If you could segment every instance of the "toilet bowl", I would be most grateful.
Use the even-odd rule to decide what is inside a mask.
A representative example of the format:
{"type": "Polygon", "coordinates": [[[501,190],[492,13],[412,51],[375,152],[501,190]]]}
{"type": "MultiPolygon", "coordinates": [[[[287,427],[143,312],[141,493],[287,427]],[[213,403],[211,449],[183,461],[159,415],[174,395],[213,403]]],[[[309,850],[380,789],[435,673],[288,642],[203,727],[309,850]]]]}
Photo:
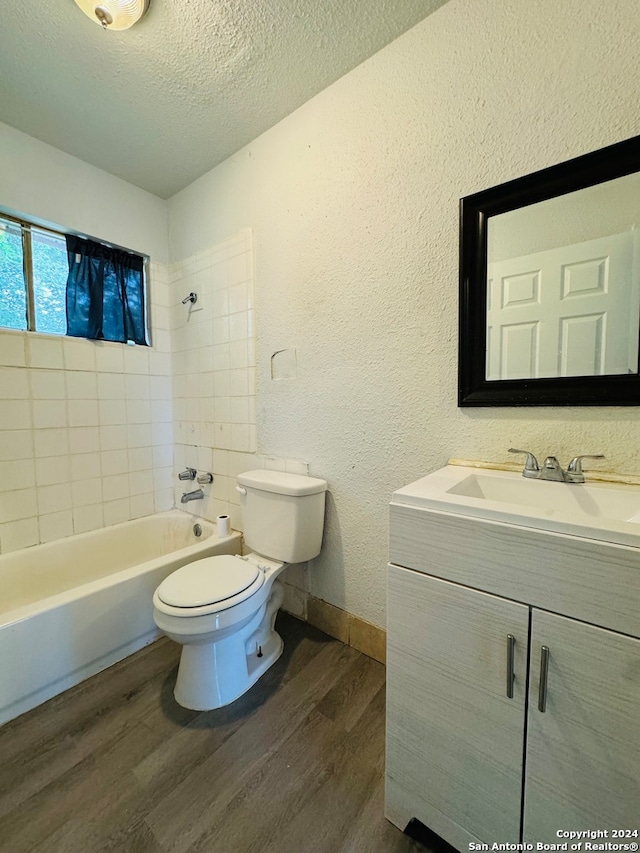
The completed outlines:
{"type": "Polygon", "coordinates": [[[166,635],[183,646],[174,695],[179,704],[194,710],[211,710],[228,704],[244,694],[282,654],[283,642],[274,627],[277,612],[283,601],[284,591],[278,576],[290,562],[303,562],[317,555],[321,544],[326,484],[324,480],[277,472],[257,471],[239,475],[238,484],[245,523],[244,539],[248,546],[266,545],[272,557],[266,557],[256,551],[243,556],[220,555],[199,560],[182,567],[167,577],[156,590],[153,597],[154,621],[166,635]]]}
{"type": "Polygon", "coordinates": [[[267,560],[254,553],[243,557],[226,555],[206,558],[187,565],[170,575],[155,591],[153,601],[155,622],[166,635],[183,646],[174,696],[180,705],[196,710],[207,710],[229,704],[248,690],[282,653],[283,642],[274,629],[275,617],[283,599],[283,586],[275,580],[285,567],[285,563],[267,560]]]}

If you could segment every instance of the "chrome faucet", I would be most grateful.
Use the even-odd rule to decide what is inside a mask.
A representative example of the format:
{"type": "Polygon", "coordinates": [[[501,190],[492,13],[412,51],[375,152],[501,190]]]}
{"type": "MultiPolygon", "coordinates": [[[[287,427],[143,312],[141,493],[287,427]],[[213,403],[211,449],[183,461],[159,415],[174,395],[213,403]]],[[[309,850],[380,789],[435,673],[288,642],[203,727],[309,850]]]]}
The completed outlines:
{"type": "MultiPolygon", "coordinates": [[[[548,456],[545,460],[539,474],[539,479],[561,482],[576,482],[568,472],[564,471],[562,467],[555,456],[548,456]]],[[[582,477],[582,482],[584,482],[584,477],[582,477]]]]}
{"type": "Polygon", "coordinates": [[[178,479],[182,481],[195,479],[197,472],[194,468],[187,467],[186,469],[178,474],[178,479]]]}
{"type": "Polygon", "coordinates": [[[190,501],[202,499],[204,498],[204,492],[202,488],[184,493],[181,497],[181,503],[187,503],[190,501]]]}
{"type": "Polygon", "coordinates": [[[563,469],[555,456],[550,456],[546,458],[541,468],[535,456],[530,451],[509,448],[509,453],[526,453],[526,460],[522,475],[527,478],[576,484],[584,483],[584,473],[582,469],[582,459],[600,459],[605,458],[603,454],[581,455],[574,457],[568,465],[566,470],[563,469]]]}

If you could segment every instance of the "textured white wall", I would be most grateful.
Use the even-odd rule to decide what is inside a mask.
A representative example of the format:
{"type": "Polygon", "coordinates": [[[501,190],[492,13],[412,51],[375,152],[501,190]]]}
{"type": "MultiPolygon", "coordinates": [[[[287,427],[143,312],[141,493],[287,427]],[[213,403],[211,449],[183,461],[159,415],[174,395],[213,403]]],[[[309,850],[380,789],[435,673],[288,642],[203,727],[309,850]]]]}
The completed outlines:
{"type": "Polygon", "coordinates": [[[167,209],[164,200],[0,122],[0,204],[4,211],[32,218],[68,230],[73,230],[150,256],[155,263],[167,263],[167,209]]]}
{"type": "Polygon", "coordinates": [[[331,492],[324,551],[311,567],[311,592],[377,624],[384,624],[388,503],[392,490],[438,468],[451,456],[506,461],[508,446],[529,447],[538,454],[555,453],[564,461],[577,452],[604,452],[609,470],[640,473],[640,410],[633,408],[562,408],[461,410],[456,407],[457,351],[458,201],[459,197],[640,133],[640,21],[635,0],[537,0],[451,0],[444,7],[170,201],[170,248],[173,261],[192,255],[246,225],[254,229],[258,351],[258,451],[309,460],[311,473],[328,478],[331,492]],[[284,347],[297,347],[298,379],[273,383],[269,376],[269,355],[284,347]]]}

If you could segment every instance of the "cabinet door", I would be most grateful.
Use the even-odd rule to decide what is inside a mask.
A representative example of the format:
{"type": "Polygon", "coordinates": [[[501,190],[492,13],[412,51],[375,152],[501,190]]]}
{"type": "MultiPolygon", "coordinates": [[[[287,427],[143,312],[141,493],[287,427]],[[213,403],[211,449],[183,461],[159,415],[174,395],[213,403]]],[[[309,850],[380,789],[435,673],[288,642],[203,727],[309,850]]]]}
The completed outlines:
{"type": "Polygon", "coordinates": [[[557,831],[563,829],[640,829],[640,640],[534,609],[532,620],[532,644],[524,810],[524,841],[558,842],[557,831]],[[546,707],[543,713],[538,708],[542,645],[549,648],[546,707]]]}
{"type": "Polygon", "coordinates": [[[526,670],[529,614],[527,607],[392,565],[389,569],[388,602],[386,815],[402,829],[414,816],[459,850],[467,850],[470,842],[518,842],[520,830],[526,670]],[[515,637],[513,698],[507,698],[508,635],[515,637]]]}

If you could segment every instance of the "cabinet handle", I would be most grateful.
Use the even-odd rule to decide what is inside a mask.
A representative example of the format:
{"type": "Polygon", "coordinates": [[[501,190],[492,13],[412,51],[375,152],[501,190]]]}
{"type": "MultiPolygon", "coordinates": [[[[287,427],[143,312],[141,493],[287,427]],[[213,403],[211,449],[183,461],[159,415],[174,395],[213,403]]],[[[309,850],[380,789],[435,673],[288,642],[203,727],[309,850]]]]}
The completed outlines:
{"type": "Polygon", "coordinates": [[[515,677],[514,668],[515,646],[515,637],[511,634],[507,634],[507,664],[506,687],[506,697],[512,699],[514,695],[513,685],[515,677]]]}
{"type": "Polygon", "coordinates": [[[540,669],[539,694],[538,699],[538,710],[543,713],[546,711],[547,691],[548,670],[549,656],[549,648],[543,645],[541,648],[540,669]]]}

